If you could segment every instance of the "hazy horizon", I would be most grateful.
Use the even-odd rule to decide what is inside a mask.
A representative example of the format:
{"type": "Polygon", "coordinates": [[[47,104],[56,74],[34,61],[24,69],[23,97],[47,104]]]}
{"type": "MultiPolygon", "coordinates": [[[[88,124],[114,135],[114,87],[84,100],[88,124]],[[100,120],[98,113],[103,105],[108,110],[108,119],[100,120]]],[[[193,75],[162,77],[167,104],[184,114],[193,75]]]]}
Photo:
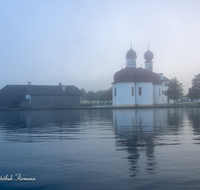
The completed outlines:
{"type": "Polygon", "coordinates": [[[57,1],[53,0],[31,0],[5,1],[0,1],[1,30],[0,35],[1,48],[0,53],[1,76],[0,85],[0,89],[9,84],[27,84],[28,81],[35,85],[58,85],[60,82],[65,85],[74,85],[87,91],[107,90],[112,86],[113,76],[121,67],[125,68],[125,57],[126,53],[130,48],[130,43],[132,40],[132,48],[137,53],[136,67],[144,67],[144,54],[148,49],[148,42],[150,45],[149,49],[154,53],[153,64],[153,71],[157,73],[164,73],[164,76],[170,79],[176,77],[184,86],[184,93],[187,93],[192,84],[192,80],[196,75],[200,73],[198,64],[200,63],[199,49],[200,43],[200,29],[199,25],[200,21],[200,1],[196,0],[187,1],[183,0],[172,1],[156,0],[149,1],[145,0],[138,1],[132,0],[110,0],[106,1],[94,0],[57,1]]]}

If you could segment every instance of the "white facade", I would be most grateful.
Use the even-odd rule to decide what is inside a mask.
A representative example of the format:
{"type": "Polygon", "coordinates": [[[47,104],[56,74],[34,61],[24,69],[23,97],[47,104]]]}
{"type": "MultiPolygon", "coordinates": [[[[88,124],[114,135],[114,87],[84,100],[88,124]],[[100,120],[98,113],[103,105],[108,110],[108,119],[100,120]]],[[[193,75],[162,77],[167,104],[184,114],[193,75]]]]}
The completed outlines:
{"type": "Polygon", "coordinates": [[[136,58],[127,58],[126,66],[129,67],[136,67],[136,58]]]}
{"type": "Polygon", "coordinates": [[[115,73],[114,77],[113,88],[113,106],[128,106],[143,105],[166,104],[168,103],[168,99],[166,95],[165,95],[168,88],[168,84],[170,80],[164,77],[162,73],[158,74],[152,71],[153,65],[151,60],[153,57],[153,53],[148,50],[145,54],[147,60],[145,65],[145,69],[141,68],[136,68],[136,54],[132,48],[127,52],[126,58],[127,60],[125,69],[123,69],[115,73]],[[132,65],[131,60],[134,60],[132,65]]]}
{"type": "Polygon", "coordinates": [[[145,69],[150,70],[148,71],[153,71],[153,68],[152,63],[145,63],[145,69]]]}
{"type": "Polygon", "coordinates": [[[166,92],[168,87],[166,87],[165,88],[164,83],[161,85],[153,85],[152,83],[148,82],[140,83],[128,82],[126,83],[119,83],[113,84],[113,105],[124,106],[146,105],[160,104],[164,104],[168,103],[168,99],[164,92],[166,92]]]}
{"type": "Polygon", "coordinates": [[[153,103],[153,87],[152,83],[148,82],[139,82],[137,83],[136,84],[136,95],[135,93],[136,101],[136,105],[152,105],[153,103]]]}

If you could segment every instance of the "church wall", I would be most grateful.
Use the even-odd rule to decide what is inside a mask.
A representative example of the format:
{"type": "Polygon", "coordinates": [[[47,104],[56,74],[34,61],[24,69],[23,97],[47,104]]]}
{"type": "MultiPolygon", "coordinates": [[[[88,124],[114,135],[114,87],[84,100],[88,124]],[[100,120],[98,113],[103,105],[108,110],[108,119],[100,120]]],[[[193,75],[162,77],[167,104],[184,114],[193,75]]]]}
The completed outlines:
{"type": "Polygon", "coordinates": [[[153,105],[154,103],[154,95],[153,84],[151,83],[130,83],[126,82],[128,83],[121,83],[113,84],[113,105],[124,106],[134,106],[135,104],[138,105],[153,105]],[[141,96],[139,93],[139,88],[141,88],[141,96]],[[132,87],[134,88],[133,91],[134,91],[132,96],[132,87]],[[115,90],[116,92],[116,97],[115,94],[115,90]]]}
{"type": "Polygon", "coordinates": [[[153,68],[152,63],[145,63],[145,69],[150,70],[148,71],[153,71],[153,68]]]}
{"type": "Polygon", "coordinates": [[[135,83],[130,83],[126,82],[128,83],[121,83],[113,84],[113,105],[126,106],[131,106],[135,105],[135,83]],[[132,96],[132,86],[134,89],[134,93],[132,96]],[[116,97],[115,94],[115,88],[116,90],[116,97]]]}
{"type": "Polygon", "coordinates": [[[164,92],[163,98],[164,100],[163,99],[164,102],[162,103],[167,104],[168,102],[168,97],[165,95],[167,90],[168,90],[168,87],[164,85],[164,82],[162,85],[162,89],[164,92]]]}
{"type": "Polygon", "coordinates": [[[126,67],[136,67],[136,58],[129,58],[131,59],[127,59],[126,67]]]}
{"type": "Polygon", "coordinates": [[[112,87],[112,104],[115,105],[116,105],[116,98],[115,94],[116,84],[113,84],[112,87]]]}
{"type": "Polygon", "coordinates": [[[154,95],[155,93],[155,104],[162,104],[162,86],[160,85],[155,85],[155,86],[154,90],[155,89],[154,95]]]}
{"type": "Polygon", "coordinates": [[[144,83],[136,83],[136,104],[139,105],[152,105],[154,104],[153,97],[153,84],[151,83],[147,83],[148,82],[144,83]],[[140,86],[142,90],[142,94],[140,96],[139,93],[139,88],[140,86]]]}
{"type": "Polygon", "coordinates": [[[154,90],[155,96],[155,104],[166,104],[168,103],[168,99],[166,95],[165,94],[168,88],[168,87],[165,86],[164,83],[161,85],[155,85],[155,92],[154,90]]]}
{"type": "MultiPolygon", "coordinates": [[[[165,94],[168,88],[168,87],[165,86],[164,83],[161,85],[154,85],[151,83],[140,83],[128,82],[126,83],[119,83],[113,84],[113,105],[124,106],[144,105],[163,104],[167,104],[168,102],[168,99],[166,95],[165,94]],[[142,94],[140,96],[139,93],[139,88],[140,86],[142,90],[142,94]],[[134,90],[133,95],[132,94],[132,86],[134,90]],[[116,97],[115,94],[115,88],[116,90],[116,97]]],[[[173,103],[173,101],[171,101],[168,103],[173,103]]]]}

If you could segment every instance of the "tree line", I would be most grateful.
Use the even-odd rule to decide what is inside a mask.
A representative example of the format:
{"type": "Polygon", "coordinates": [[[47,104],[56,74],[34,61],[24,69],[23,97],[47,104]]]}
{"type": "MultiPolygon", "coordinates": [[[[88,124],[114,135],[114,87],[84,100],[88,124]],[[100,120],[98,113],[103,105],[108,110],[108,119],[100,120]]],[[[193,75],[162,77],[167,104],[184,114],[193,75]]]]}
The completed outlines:
{"type": "Polygon", "coordinates": [[[195,75],[194,79],[192,81],[192,87],[190,88],[189,89],[188,97],[192,100],[195,100],[200,99],[200,74],[196,75],[195,75]]]}
{"type": "MultiPolygon", "coordinates": [[[[112,101],[112,87],[107,90],[100,90],[96,92],[90,91],[86,92],[84,88],[80,89],[82,93],[81,98],[82,103],[84,100],[92,102],[93,101],[105,102],[105,101],[109,102],[112,101]]],[[[170,80],[169,87],[167,91],[166,92],[167,97],[168,95],[168,99],[174,100],[174,105],[176,102],[176,100],[181,99],[183,96],[183,84],[178,81],[176,77],[174,77],[174,78],[170,80]]],[[[192,81],[192,86],[189,90],[188,94],[186,96],[187,98],[192,100],[196,100],[200,99],[200,74],[196,75],[192,81]]]]}
{"type": "Polygon", "coordinates": [[[112,102],[112,87],[107,90],[100,90],[96,92],[92,91],[85,92],[87,91],[83,88],[80,89],[80,90],[82,93],[81,98],[81,102],[83,102],[85,100],[90,102],[95,101],[97,101],[101,103],[101,102],[105,103],[103,102],[108,102],[108,104],[111,100],[112,102]]]}
{"type": "MultiPolygon", "coordinates": [[[[168,91],[167,89],[166,94],[168,97],[168,99],[170,99],[174,100],[174,105],[176,101],[177,100],[183,97],[183,87],[182,83],[179,82],[176,77],[170,80],[168,91]]],[[[196,75],[192,81],[192,86],[189,90],[188,94],[186,95],[188,99],[195,100],[196,100],[200,99],[200,74],[196,75]]]]}

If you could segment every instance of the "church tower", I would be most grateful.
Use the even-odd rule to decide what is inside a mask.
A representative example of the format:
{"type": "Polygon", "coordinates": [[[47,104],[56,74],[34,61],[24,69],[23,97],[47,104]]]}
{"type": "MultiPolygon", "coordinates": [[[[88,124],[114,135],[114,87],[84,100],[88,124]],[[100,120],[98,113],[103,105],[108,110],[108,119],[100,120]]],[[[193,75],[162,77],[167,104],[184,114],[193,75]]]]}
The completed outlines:
{"type": "Polygon", "coordinates": [[[145,62],[145,69],[146,69],[153,72],[153,64],[152,60],[154,56],[152,52],[150,50],[149,52],[149,47],[148,47],[148,51],[145,52],[144,57],[146,61],[145,62]]]}
{"type": "Polygon", "coordinates": [[[126,63],[126,67],[135,67],[136,69],[136,60],[137,56],[136,53],[132,48],[132,44],[130,48],[130,49],[126,54],[126,58],[127,62],[126,63]]]}

